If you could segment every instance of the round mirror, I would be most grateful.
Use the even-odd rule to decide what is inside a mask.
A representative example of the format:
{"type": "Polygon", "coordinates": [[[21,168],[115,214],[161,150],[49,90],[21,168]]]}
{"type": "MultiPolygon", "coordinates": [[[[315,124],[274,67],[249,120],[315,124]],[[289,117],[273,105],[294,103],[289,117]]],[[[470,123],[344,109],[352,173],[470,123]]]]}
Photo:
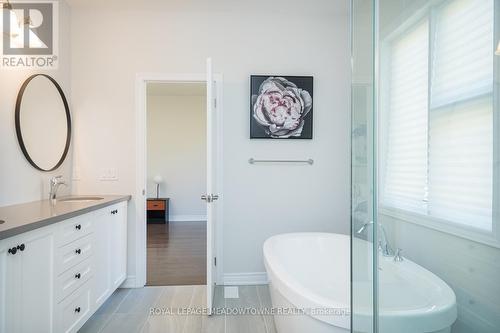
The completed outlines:
{"type": "Polygon", "coordinates": [[[17,96],[15,115],[16,133],[22,151],[28,161],[32,166],[41,171],[54,171],[64,162],[68,152],[71,138],[71,120],[69,108],[66,98],[59,84],[50,76],[43,74],[37,74],[28,78],[23,84],[17,96]]]}

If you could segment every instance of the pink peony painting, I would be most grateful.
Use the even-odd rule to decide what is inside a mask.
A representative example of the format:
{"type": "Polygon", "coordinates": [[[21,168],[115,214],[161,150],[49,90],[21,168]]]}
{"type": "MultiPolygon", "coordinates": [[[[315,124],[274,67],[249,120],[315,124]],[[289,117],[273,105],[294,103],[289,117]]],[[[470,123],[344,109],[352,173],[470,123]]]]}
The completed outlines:
{"type": "Polygon", "coordinates": [[[313,77],[309,76],[271,76],[253,75],[251,78],[251,87],[250,134],[251,138],[284,139],[312,139],[313,125],[313,77]]]}

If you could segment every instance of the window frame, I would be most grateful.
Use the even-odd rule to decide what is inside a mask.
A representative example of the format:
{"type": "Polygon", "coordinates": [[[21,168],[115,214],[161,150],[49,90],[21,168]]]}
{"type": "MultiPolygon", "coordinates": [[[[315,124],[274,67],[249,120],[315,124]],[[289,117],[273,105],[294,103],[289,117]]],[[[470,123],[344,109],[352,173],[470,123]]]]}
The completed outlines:
{"type": "MultiPolygon", "coordinates": [[[[386,166],[382,164],[379,170],[379,215],[389,217],[463,238],[494,247],[500,249],[500,57],[492,54],[494,58],[492,99],[493,103],[493,129],[494,133],[493,144],[493,183],[492,232],[486,231],[448,220],[383,204],[382,198],[385,182],[385,172],[386,166]]],[[[430,90],[431,86],[432,64],[431,60],[434,50],[434,44],[437,10],[454,0],[438,0],[426,5],[418,10],[407,10],[414,15],[408,15],[399,25],[391,27],[389,34],[381,34],[380,51],[382,55],[379,61],[380,72],[390,73],[390,48],[393,41],[424,21],[428,20],[428,41],[429,45],[428,78],[428,118],[433,110],[437,109],[432,107],[430,90]]],[[[381,163],[385,163],[385,156],[388,145],[387,129],[389,112],[379,112],[379,123],[378,152],[381,163]]],[[[385,95],[379,100],[379,110],[387,110],[390,84],[388,75],[384,80],[379,78],[379,92],[385,95]]],[[[500,37],[500,0],[494,0],[494,42],[498,44],[500,37]]],[[[462,103],[482,97],[475,96],[459,101],[462,103]]]]}

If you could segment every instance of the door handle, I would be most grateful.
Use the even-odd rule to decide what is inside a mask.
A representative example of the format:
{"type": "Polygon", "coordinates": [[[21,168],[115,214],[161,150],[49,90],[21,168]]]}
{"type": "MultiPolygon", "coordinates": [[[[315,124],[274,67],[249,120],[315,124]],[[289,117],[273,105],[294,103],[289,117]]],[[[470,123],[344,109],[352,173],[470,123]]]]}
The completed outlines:
{"type": "Polygon", "coordinates": [[[210,203],[219,199],[219,195],[215,195],[211,194],[209,195],[203,195],[201,196],[201,200],[203,200],[207,202],[208,203],[210,203]]]}

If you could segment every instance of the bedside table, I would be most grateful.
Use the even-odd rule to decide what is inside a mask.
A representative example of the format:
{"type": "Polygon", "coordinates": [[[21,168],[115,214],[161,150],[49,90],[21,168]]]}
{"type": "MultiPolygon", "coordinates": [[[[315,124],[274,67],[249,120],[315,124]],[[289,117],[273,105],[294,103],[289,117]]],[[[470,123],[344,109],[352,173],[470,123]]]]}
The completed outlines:
{"type": "Polygon", "coordinates": [[[170,198],[147,198],[147,223],[169,223],[169,202],[170,198]]]}

